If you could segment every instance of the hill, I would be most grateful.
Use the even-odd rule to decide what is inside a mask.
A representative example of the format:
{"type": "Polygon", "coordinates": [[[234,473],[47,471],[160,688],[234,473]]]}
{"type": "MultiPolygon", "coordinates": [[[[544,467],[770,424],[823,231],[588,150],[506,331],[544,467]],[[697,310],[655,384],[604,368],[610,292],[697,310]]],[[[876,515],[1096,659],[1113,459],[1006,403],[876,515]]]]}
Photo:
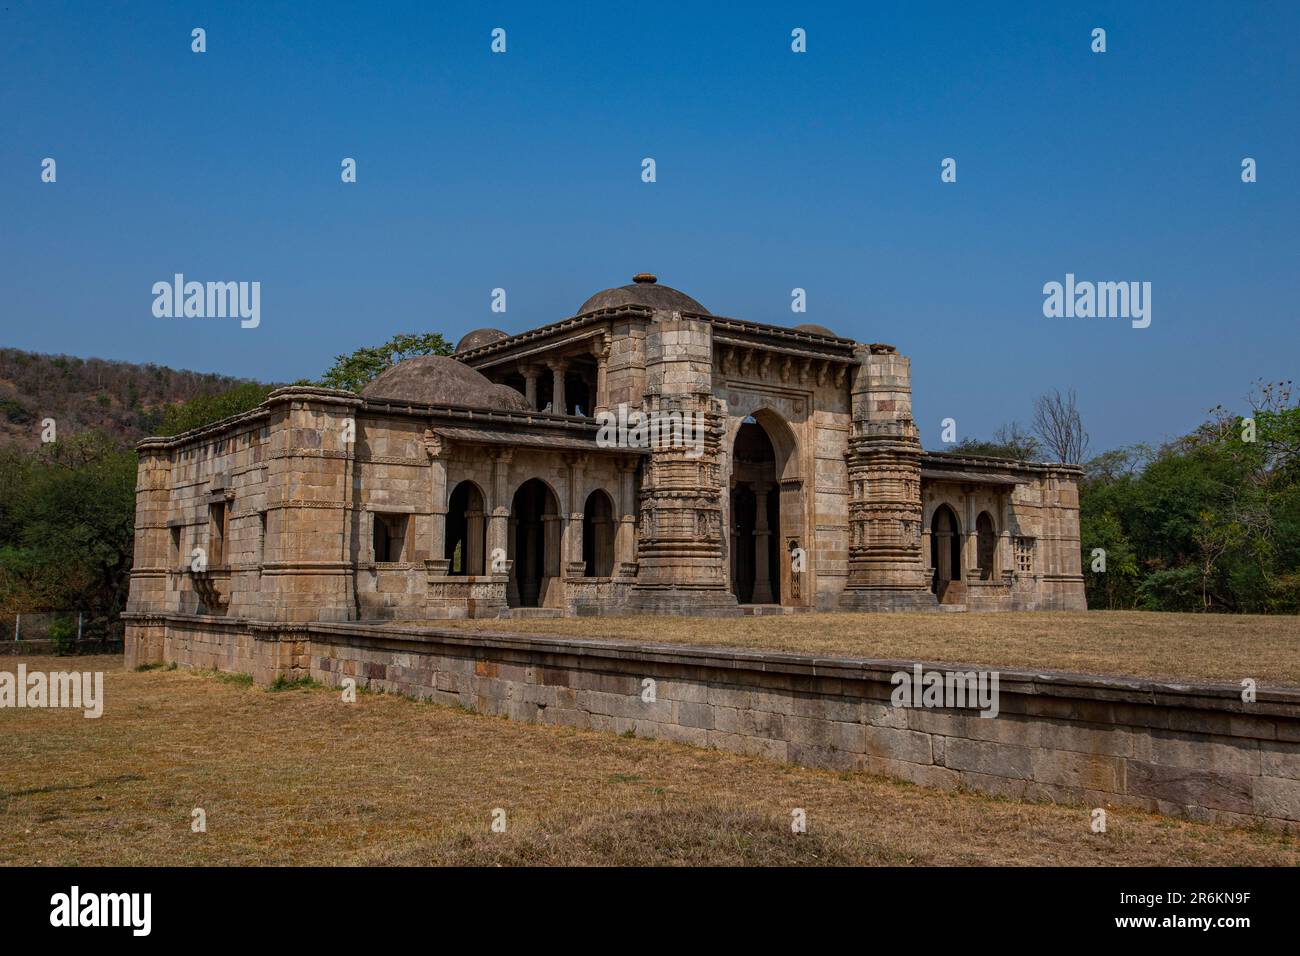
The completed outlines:
{"type": "Polygon", "coordinates": [[[43,419],[54,418],[60,437],[98,429],[127,445],[158,432],[166,407],[220,393],[249,380],[221,375],[99,359],[34,353],[0,347],[0,444],[34,447],[40,444],[43,419]]]}

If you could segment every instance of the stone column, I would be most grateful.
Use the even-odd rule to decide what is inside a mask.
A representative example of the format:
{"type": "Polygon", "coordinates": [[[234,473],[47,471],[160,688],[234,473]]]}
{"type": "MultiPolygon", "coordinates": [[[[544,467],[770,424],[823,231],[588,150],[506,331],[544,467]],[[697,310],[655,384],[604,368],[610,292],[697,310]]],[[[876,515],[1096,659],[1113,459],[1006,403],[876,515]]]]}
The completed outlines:
{"type": "Polygon", "coordinates": [[[967,580],[968,571],[976,571],[975,578],[978,579],[979,556],[975,498],[975,488],[966,490],[965,507],[966,532],[963,539],[961,572],[957,579],[963,581],[967,580]]]}
{"type": "Polygon", "coordinates": [[[635,493],[635,477],[638,461],[634,457],[621,460],[618,466],[619,476],[619,499],[617,503],[619,514],[615,531],[615,555],[613,572],[614,576],[631,576],[635,567],[636,553],[636,516],[638,509],[635,493]]]}
{"type": "Polygon", "coordinates": [[[996,562],[998,580],[1002,580],[1004,575],[1014,570],[1014,560],[1012,551],[1011,530],[1011,511],[1010,504],[1011,492],[1008,491],[1001,496],[999,503],[999,525],[998,552],[996,562]]]}
{"type": "Polygon", "coordinates": [[[712,324],[706,320],[686,317],[676,312],[656,310],[646,330],[643,410],[664,415],[702,415],[706,426],[702,448],[666,447],[653,449],[642,473],[636,583],[629,596],[628,609],[643,613],[738,613],[735,596],[729,589],[723,551],[721,449],[722,423],[720,407],[713,399],[712,324]]]}
{"type": "Polygon", "coordinates": [[[527,405],[530,410],[537,410],[538,394],[538,386],[539,370],[531,366],[524,369],[522,373],[525,380],[525,394],[527,405]]]}
{"type": "Polygon", "coordinates": [[[445,560],[446,520],[448,505],[446,463],[446,443],[441,436],[427,428],[424,437],[424,442],[426,453],[430,459],[430,500],[431,522],[428,560],[434,561],[445,560]]]}
{"type": "Polygon", "coordinates": [[[756,604],[767,604],[773,602],[769,573],[771,540],[772,535],[768,525],[767,506],[768,484],[757,480],[753,485],[756,510],[754,540],[755,581],[751,601],[756,604]]]}
{"type": "Polygon", "coordinates": [[[841,608],[860,610],[903,610],[934,606],[935,598],[930,591],[917,526],[922,519],[920,460],[922,451],[911,408],[910,363],[890,345],[858,345],[850,390],[852,421],[848,452],[848,469],[852,496],[849,503],[849,518],[852,531],[848,581],[838,603],[841,608]]]}
{"type": "Polygon", "coordinates": [[[487,557],[489,569],[492,556],[499,549],[509,555],[507,522],[510,517],[510,508],[511,502],[508,496],[508,476],[509,466],[513,456],[513,448],[497,448],[493,456],[492,499],[489,504],[491,515],[488,528],[487,557]]]}
{"type": "Polygon", "coordinates": [[[583,508],[585,504],[581,499],[582,479],[586,456],[581,454],[565,454],[565,460],[567,467],[567,494],[570,510],[566,524],[564,558],[566,565],[563,570],[566,576],[585,576],[585,563],[583,559],[583,508]]]}
{"type": "Polygon", "coordinates": [[[552,413],[562,415],[567,413],[565,395],[565,375],[567,364],[561,361],[550,362],[549,367],[552,373],[552,413]]]}
{"type": "Polygon", "coordinates": [[[920,537],[921,556],[925,570],[931,577],[934,570],[934,567],[931,561],[931,542],[932,532],[929,524],[922,513],[922,527],[920,537]]]}
{"type": "Polygon", "coordinates": [[[605,411],[609,409],[608,388],[608,360],[610,353],[610,346],[608,340],[602,340],[602,346],[596,353],[597,363],[596,389],[594,399],[594,413],[605,411]]]}

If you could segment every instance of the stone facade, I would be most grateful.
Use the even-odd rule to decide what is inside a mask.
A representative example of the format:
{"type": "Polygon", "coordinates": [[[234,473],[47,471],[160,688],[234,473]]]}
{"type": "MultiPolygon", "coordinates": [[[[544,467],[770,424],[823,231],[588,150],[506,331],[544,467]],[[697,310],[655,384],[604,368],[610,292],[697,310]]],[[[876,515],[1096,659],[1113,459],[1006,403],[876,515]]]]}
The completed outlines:
{"type": "Polygon", "coordinates": [[[258,409],[179,436],[141,442],[127,649],[162,647],[169,615],[279,624],[625,612],[734,614],[746,609],[1083,609],[1076,466],[997,461],[923,452],[911,415],[910,361],[885,344],[862,345],[815,326],[786,328],[715,316],[697,302],[642,275],[631,285],[597,294],[574,317],[514,336],[487,328],[467,335],[455,357],[412,358],[379,376],[361,395],[311,387],[280,388],[258,409]],[[698,442],[654,446],[603,441],[602,416],[629,413],[701,422],[698,442]]]}

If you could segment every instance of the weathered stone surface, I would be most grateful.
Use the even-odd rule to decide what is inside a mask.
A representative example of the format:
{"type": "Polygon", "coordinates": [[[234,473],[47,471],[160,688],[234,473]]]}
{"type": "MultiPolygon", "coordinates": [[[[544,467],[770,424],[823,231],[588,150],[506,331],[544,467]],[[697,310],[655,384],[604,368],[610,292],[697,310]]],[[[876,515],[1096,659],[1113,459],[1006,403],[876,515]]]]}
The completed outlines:
{"type": "Polygon", "coordinates": [[[1134,744],[1134,757],[1153,763],[1179,767],[1193,767],[1233,774],[1258,775],[1261,771],[1261,760],[1258,740],[1200,735],[1191,733],[1155,730],[1141,736],[1134,744]]]}
{"type": "MultiPolygon", "coordinates": [[[[1253,779],[1253,789],[1252,796],[1254,812],[1264,817],[1277,818],[1300,822],[1300,780],[1274,777],[1258,777],[1253,779]]],[[[1235,811],[1238,807],[1225,807],[1235,811]]]]}
{"type": "Polygon", "coordinates": [[[1034,750],[1031,757],[1031,777],[1035,782],[1114,794],[1125,791],[1125,762],[1123,758],[1115,756],[1046,749],[1034,750]]]}
{"type": "Polygon", "coordinates": [[[1265,776],[1286,778],[1300,780],[1300,744],[1269,741],[1260,745],[1261,773],[1265,776]]]}
{"type": "Polygon", "coordinates": [[[1201,807],[1247,813],[1252,810],[1252,781],[1250,776],[1150,763],[1138,760],[1128,760],[1126,770],[1127,792],[1137,795],[1147,796],[1183,807],[1201,807]]]}
{"type": "Polygon", "coordinates": [[[1028,748],[1005,744],[949,736],[945,746],[945,766],[952,769],[1008,778],[1018,780],[1026,780],[1032,778],[1032,762],[1033,752],[1028,748]]]}

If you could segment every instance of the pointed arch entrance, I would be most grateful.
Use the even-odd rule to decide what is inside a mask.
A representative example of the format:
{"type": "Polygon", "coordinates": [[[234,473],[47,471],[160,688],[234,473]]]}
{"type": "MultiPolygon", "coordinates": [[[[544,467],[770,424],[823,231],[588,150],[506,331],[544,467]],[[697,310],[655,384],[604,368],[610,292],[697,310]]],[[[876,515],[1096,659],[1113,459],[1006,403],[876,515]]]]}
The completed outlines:
{"type": "Polygon", "coordinates": [[[961,539],[960,528],[955,512],[946,504],[941,504],[934,512],[931,519],[930,556],[933,573],[931,589],[939,598],[942,604],[947,596],[956,599],[963,588],[961,569],[961,539]]]}
{"type": "Polygon", "coordinates": [[[540,479],[534,478],[522,483],[513,496],[507,536],[507,558],[512,561],[507,600],[510,607],[545,607],[550,585],[559,581],[560,559],[561,518],[557,498],[548,485],[540,479]]]}
{"type": "Polygon", "coordinates": [[[799,472],[796,440],[788,424],[772,409],[761,409],[741,421],[732,439],[730,459],[729,546],[731,590],[740,604],[777,604],[795,607],[807,603],[809,572],[805,549],[803,483],[799,472]]]}
{"type": "Polygon", "coordinates": [[[481,575],[485,573],[485,537],[486,529],[484,499],[481,489],[472,481],[464,480],[457,485],[449,498],[444,545],[444,556],[448,562],[447,575],[481,575]]]}

